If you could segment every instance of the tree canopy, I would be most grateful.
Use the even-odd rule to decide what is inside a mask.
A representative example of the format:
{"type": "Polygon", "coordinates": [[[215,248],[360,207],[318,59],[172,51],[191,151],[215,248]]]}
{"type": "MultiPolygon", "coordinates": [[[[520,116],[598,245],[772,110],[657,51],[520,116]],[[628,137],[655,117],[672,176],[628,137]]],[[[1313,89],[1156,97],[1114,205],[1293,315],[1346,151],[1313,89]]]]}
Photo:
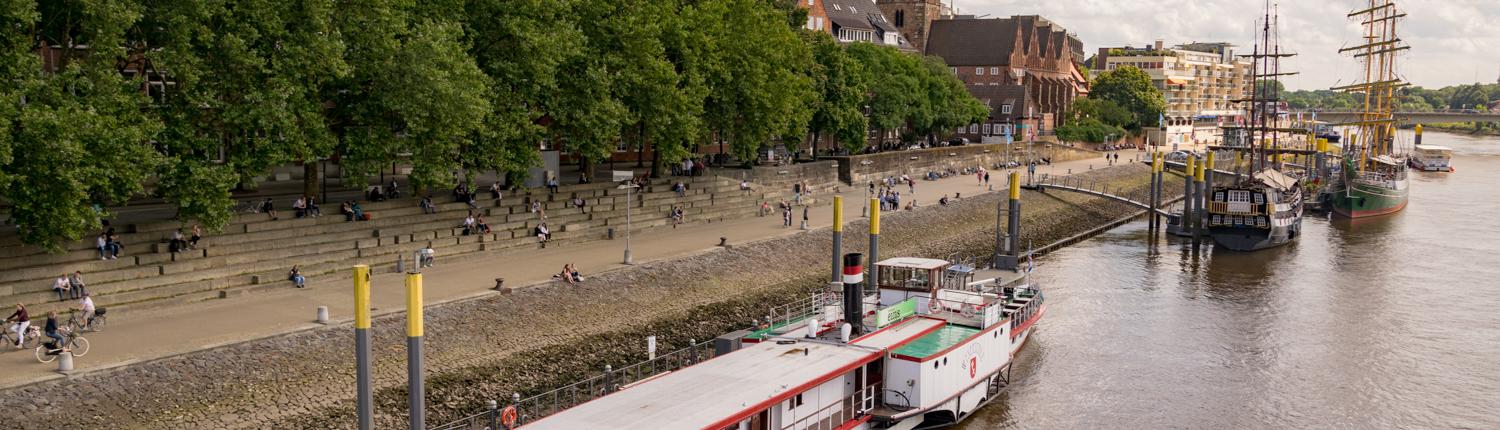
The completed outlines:
{"type": "Polygon", "coordinates": [[[1160,115],[1165,112],[1166,104],[1164,96],[1153,84],[1150,75],[1138,68],[1131,66],[1125,66],[1114,70],[1102,73],[1095,79],[1090,90],[1089,98],[1107,100],[1127,110],[1131,116],[1131,122],[1121,125],[1125,128],[1137,132],[1143,128],[1157,126],[1160,115]]]}
{"type": "Polygon", "coordinates": [[[797,146],[827,135],[848,151],[864,150],[869,129],[911,131],[910,137],[932,139],[944,130],[982,120],[988,112],[939,61],[867,43],[841,44],[825,33],[805,30],[806,11],[785,0],[79,0],[62,2],[17,0],[0,7],[0,63],[0,123],[0,198],[23,241],[56,250],[100,227],[109,207],[149,195],[175,206],[178,217],[217,230],[229,222],[235,187],[249,187],[276,166],[302,165],[308,173],[304,191],[311,195],[319,163],[336,159],[348,180],[365,177],[397,163],[410,167],[413,186],[442,186],[489,171],[517,179],[538,162],[543,141],[576,155],[587,167],[622,148],[651,149],[654,167],[689,157],[702,145],[721,142],[742,161],[771,145],[797,146]]]}

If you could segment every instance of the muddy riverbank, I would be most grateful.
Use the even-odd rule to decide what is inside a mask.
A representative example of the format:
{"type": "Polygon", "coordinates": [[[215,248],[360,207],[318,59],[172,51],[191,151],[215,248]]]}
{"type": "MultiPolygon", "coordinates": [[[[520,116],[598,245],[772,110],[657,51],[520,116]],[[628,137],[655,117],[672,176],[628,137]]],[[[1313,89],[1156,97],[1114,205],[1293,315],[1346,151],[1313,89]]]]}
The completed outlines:
{"type": "MultiPolygon", "coordinates": [[[[592,277],[580,288],[545,286],[436,306],[427,310],[428,423],[437,423],[480,409],[486,400],[501,400],[513,392],[531,395],[594,373],[606,364],[621,365],[644,358],[643,336],[658,335],[663,352],[748,325],[771,305],[782,303],[823,285],[831,243],[826,229],[645,264],[592,277]]],[[[14,412],[11,423],[28,428],[352,428],[353,396],[352,340],[347,325],[290,334],[15,389],[0,395],[0,407],[14,412]]],[[[936,257],[988,255],[992,251],[998,194],[883,216],[882,254],[936,257]]],[[[1023,199],[1023,243],[1046,244],[1134,214],[1133,208],[1099,199],[1056,193],[1044,195],[1027,192],[1023,199]]],[[[377,319],[373,333],[378,428],[398,427],[405,422],[404,320],[398,315],[377,319]]],[[[1145,186],[1144,166],[1123,166],[1082,173],[1117,186],[1145,186]]],[[[847,250],[865,249],[865,221],[857,219],[845,228],[847,250]]]]}

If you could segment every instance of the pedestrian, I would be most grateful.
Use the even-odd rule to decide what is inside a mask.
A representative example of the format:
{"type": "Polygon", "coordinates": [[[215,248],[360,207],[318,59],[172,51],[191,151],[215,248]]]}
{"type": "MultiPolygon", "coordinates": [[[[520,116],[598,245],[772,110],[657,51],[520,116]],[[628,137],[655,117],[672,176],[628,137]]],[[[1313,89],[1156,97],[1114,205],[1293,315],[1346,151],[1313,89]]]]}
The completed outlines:
{"type": "Polygon", "coordinates": [[[804,231],[809,228],[809,207],[804,205],[804,209],[802,215],[802,220],[801,227],[804,231]]]}
{"type": "Polygon", "coordinates": [[[430,243],[426,246],[418,251],[418,268],[429,267],[433,266],[435,262],[435,250],[433,250],[430,243]]]}
{"type": "Polygon", "coordinates": [[[172,232],[169,243],[169,253],[175,254],[185,249],[187,244],[182,229],[180,228],[172,232]]]}
{"type": "Polygon", "coordinates": [[[88,295],[85,283],[81,275],[81,271],[75,271],[68,279],[73,298],[87,297],[88,295]]]}
{"type": "Polygon", "coordinates": [[[268,197],[262,202],[261,206],[261,210],[269,216],[271,220],[277,220],[278,218],[274,205],[273,200],[268,197]]]}
{"type": "Polygon", "coordinates": [[[783,205],[783,227],[792,227],[792,216],[791,207],[787,205],[783,205]]]}
{"type": "Polygon", "coordinates": [[[989,186],[990,182],[990,176],[989,172],[986,171],[984,174],[984,184],[989,186]]]}
{"type": "Polygon", "coordinates": [[[53,288],[58,297],[58,301],[64,301],[67,299],[71,285],[68,278],[68,274],[64,273],[55,280],[53,288]]]}
{"type": "Polygon", "coordinates": [[[295,288],[305,288],[305,278],[300,272],[299,265],[294,265],[289,272],[287,279],[294,283],[295,288]]]}

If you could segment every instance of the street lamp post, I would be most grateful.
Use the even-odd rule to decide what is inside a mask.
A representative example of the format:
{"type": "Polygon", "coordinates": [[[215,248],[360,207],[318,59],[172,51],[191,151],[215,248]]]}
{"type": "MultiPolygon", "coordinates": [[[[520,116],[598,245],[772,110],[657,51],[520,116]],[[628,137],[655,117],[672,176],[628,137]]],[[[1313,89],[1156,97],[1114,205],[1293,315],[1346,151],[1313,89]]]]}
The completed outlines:
{"type": "Polygon", "coordinates": [[[623,264],[629,265],[633,264],[631,249],[630,233],[631,227],[631,208],[634,204],[632,196],[632,190],[639,187],[633,183],[622,185],[618,188],[623,188],[627,190],[627,195],[625,237],[625,246],[623,258],[623,264]]]}

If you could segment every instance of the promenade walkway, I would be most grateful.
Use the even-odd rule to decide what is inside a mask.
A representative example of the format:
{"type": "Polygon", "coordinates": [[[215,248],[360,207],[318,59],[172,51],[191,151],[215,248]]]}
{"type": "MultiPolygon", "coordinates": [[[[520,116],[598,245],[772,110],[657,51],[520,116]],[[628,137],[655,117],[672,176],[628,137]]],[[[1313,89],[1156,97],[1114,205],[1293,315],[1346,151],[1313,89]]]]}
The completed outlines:
{"type": "MultiPolygon", "coordinates": [[[[306,289],[288,288],[183,306],[138,312],[110,313],[110,325],[103,331],[86,334],[93,346],[87,356],[75,360],[76,372],[92,372],[239,342],[319,327],[314,321],[316,306],[329,306],[332,324],[348,324],[352,319],[352,289],[347,277],[322,277],[310,279],[306,289]]],[[[436,266],[423,270],[426,302],[431,305],[490,294],[496,277],[506,277],[506,286],[521,287],[545,283],[567,263],[576,264],[585,276],[622,268],[624,240],[620,238],[612,241],[595,241],[573,246],[519,249],[473,255],[455,259],[437,255],[436,266]]],[[[720,237],[727,237],[732,245],[803,232],[796,227],[782,228],[779,212],[767,216],[735,219],[720,222],[688,224],[676,229],[657,229],[632,236],[633,259],[638,263],[656,261],[715,249],[720,237]]],[[[64,376],[54,372],[55,365],[37,363],[31,352],[0,346],[0,387],[9,388],[64,376]]],[[[972,174],[933,181],[918,181],[915,196],[922,207],[936,205],[940,196],[962,193],[965,197],[989,192],[972,174]]],[[[373,277],[372,305],[376,316],[404,312],[404,287],[401,273],[379,273],[373,277]]],[[[1107,166],[1102,157],[1038,166],[1037,174],[1062,175],[1107,166]]],[[[847,218],[856,220],[866,202],[865,186],[842,186],[847,218]]],[[[819,205],[810,211],[810,228],[815,229],[831,225],[832,207],[819,205]]],[[[1007,171],[991,171],[992,187],[1003,192],[1007,171]]],[[[1122,162],[1138,154],[1133,151],[1121,151],[1122,162]]],[[[383,259],[368,264],[387,266],[392,262],[383,259]]],[[[903,186],[903,205],[910,197],[903,186]]],[[[45,316],[36,315],[33,324],[39,324],[45,316]]],[[[800,207],[794,217],[794,224],[800,221],[800,207]]]]}

